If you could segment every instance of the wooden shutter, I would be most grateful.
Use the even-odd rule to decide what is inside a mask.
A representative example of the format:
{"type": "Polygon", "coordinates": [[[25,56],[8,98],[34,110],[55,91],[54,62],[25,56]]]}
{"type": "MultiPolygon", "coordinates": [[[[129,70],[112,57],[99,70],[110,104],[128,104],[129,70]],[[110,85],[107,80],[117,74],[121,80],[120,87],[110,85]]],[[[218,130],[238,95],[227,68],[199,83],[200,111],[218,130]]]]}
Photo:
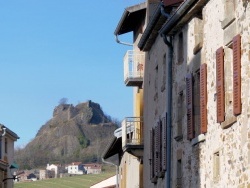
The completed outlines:
{"type": "Polygon", "coordinates": [[[187,106],[187,138],[190,140],[194,138],[194,125],[193,120],[194,122],[193,113],[193,79],[192,74],[187,74],[186,79],[186,90],[187,106]]]}
{"type": "Polygon", "coordinates": [[[159,172],[162,172],[162,123],[161,118],[158,123],[159,136],[158,134],[159,138],[158,139],[159,141],[159,145],[158,143],[159,147],[158,145],[159,149],[159,163],[158,161],[159,166],[158,169],[159,167],[159,172]]]}
{"type": "Polygon", "coordinates": [[[234,115],[239,115],[241,112],[241,37],[242,36],[238,35],[233,38],[233,109],[234,115]]]}
{"type": "Polygon", "coordinates": [[[155,151],[154,160],[155,164],[154,165],[154,174],[156,177],[159,171],[159,131],[158,126],[159,128],[158,124],[156,124],[155,129],[155,134],[154,136],[155,140],[154,145],[155,145],[154,147],[155,151]]]}
{"type": "Polygon", "coordinates": [[[152,128],[150,131],[150,179],[152,180],[154,177],[154,131],[152,128]]]}
{"type": "Polygon", "coordinates": [[[224,51],[223,47],[220,47],[216,52],[216,80],[217,98],[217,122],[220,123],[224,121],[225,119],[225,100],[224,83],[224,51]]]}
{"type": "Polygon", "coordinates": [[[200,70],[200,111],[201,129],[201,133],[206,133],[207,131],[207,63],[206,65],[205,63],[201,65],[200,70]]]}
{"type": "Polygon", "coordinates": [[[162,170],[165,171],[166,171],[167,167],[167,160],[166,155],[167,157],[167,114],[166,112],[166,117],[163,117],[162,120],[162,170]]]}

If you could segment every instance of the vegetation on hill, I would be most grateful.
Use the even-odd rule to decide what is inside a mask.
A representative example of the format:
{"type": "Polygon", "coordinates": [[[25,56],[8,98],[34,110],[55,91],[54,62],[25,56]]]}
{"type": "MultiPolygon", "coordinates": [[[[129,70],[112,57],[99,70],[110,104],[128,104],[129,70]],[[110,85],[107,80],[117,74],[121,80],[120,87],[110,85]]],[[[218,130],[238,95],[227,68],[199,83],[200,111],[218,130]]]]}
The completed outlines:
{"type": "Polygon", "coordinates": [[[100,162],[103,151],[108,143],[110,138],[114,131],[118,126],[118,122],[111,119],[110,116],[105,115],[100,106],[100,105],[91,101],[87,101],[87,102],[76,105],[62,103],[55,107],[52,118],[47,123],[42,126],[36,135],[35,138],[22,149],[16,149],[15,154],[15,161],[20,165],[20,169],[29,169],[44,166],[48,163],[61,164],[65,164],[76,161],[85,162],[100,162]]]}

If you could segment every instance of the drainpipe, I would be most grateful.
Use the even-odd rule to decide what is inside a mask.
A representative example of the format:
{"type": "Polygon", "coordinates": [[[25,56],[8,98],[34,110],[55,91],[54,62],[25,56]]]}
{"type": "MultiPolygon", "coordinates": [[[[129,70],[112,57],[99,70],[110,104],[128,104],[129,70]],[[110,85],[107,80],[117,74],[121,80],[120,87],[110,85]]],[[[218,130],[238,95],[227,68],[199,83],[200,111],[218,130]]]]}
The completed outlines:
{"type": "Polygon", "coordinates": [[[118,177],[119,171],[118,165],[115,164],[110,162],[106,161],[102,158],[102,162],[106,163],[107,164],[114,165],[116,168],[116,188],[120,187],[118,185],[118,179],[119,181],[118,177]]]}
{"type": "Polygon", "coordinates": [[[172,138],[171,140],[172,124],[172,82],[172,70],[173,56],[173,52],[172,37],[169,37],[169,41],[166,36],[167,35],[162,34],[161,37],[163,37],[164,44],[165,43],[168,47],[168,55],[167,64],[168,62],[167,73],[168,76],[167,87],[168,94],[167,99],[167,152],[167,163],[166,178],[166,182],[167,188],[171,188],[171,148],[172,142],[171,144],[172,138]]]}
{"type": "Polygon", "coordinates": [[[161,7],[160,11],[161,9],[161,14],[168,19],[170,16],[171,15],[166,12],[165,11],[163,1],[161,3],[161,7]]]}
{"type": "Polygon", "coordinates": [[[118,35],[116,33],[115,38],[117,43],[129,46],[133,46],[134,45],[129,43],[123,42],[122,42],[118,39],[118,35]]]}
{"type": "Polygon", "coordinates": [[[6,128],[4,127],[2,127],[0,128],[3,132],[1,136],[0,134],[0,138],[1,137],[5,136],[6,132],[6,128]]]}

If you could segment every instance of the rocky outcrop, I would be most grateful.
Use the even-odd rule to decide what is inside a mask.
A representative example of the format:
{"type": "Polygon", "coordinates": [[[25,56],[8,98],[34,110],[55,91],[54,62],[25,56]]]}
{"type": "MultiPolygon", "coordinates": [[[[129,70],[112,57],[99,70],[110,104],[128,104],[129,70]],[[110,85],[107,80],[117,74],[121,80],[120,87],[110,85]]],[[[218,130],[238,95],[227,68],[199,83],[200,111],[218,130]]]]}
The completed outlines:
{"type": "Polygon", "coordinates": [[[111,121],[110,117],[105,115],[100,106],[100,105],[91,101],[88,101],[74,106],[71,104],[61,104],[55,107],[52,118],[47,123],[42,126],[35,137],[25,148],[18,151],[15,155],[16,160],[23,168],[34,167],[47,164],[48,162],[61,163],[65,163],[75,161],[79,161],[86,162],[100,160],[103,149],[108,142],[110,137],[118,126],[111,121]]]}

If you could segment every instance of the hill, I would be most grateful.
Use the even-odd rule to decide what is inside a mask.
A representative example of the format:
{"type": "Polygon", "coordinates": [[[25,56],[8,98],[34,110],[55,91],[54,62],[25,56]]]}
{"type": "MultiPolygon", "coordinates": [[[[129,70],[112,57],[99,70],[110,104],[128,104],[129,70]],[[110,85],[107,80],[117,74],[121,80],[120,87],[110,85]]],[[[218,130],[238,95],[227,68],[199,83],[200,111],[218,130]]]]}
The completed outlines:
{"type": "Polygon", "coordinates": [[[15,150],[15,161],[19,164],[21,169],[28,169],[46,165],[48,163],[66,164],[74,161],[89,162],[99,162],[104,149],[108,143],[110,138],[114,131],[118,126],[116,122],[112,122],[110,116],[105,115],[99,104],[90,101],[73,106],[72,104],[61,104],[55,107],[52,118],[47,123],[42,126],[32,141],[26,145],[26,148],[15,150]]]}

